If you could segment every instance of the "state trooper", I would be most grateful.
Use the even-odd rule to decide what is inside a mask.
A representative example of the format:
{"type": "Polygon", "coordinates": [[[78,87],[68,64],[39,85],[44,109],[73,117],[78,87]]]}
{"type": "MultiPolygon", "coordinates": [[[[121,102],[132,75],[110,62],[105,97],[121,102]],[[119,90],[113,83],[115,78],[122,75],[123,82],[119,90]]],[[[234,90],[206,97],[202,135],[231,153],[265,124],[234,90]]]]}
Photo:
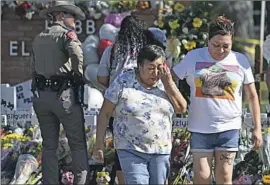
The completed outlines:
{"type": "Polygon", "coordinates": [[[42,161],[42,172],[43,184],[59,184],[59,176],[58,159],[56,153],[58,147],[60,123],[63,125],[72,154],[72,168],[74,175],[74,184],[86,184],[89,170],[87,155],[87,148],[85,135],[84,118],[80,95],[83,96],[81,92],[83,88],[82,78],[83,74],[83,55],[80,42],[75,32],[75,19],[84,20],[86,16],[81,9],[73,4],[75,2],[67,1],[54,1],[51,7],[40,12],[40,16],[52,19],[52,25],[36,36],[33,42],[32,49],[32,91],[34,95],[33,103],[33,107],[37,116],[39,123],[43,140],[42,161]]]}

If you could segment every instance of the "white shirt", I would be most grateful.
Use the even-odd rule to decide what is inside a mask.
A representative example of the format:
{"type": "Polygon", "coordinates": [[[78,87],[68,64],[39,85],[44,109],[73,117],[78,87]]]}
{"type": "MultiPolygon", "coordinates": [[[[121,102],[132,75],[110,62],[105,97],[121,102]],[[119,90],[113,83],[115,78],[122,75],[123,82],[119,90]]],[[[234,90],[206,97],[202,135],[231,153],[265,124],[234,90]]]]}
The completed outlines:
{"type": "Polygon", "coordinates": [[[193,50],[188,53],[182,61],[173,67],[175,74],[181,79],[186,78],[191,90],[191,103],[189,111],[189,119],[188,130],[192,132],[207,133],[216,133],[234,129],[241,129],[242,101],[242,94],[243,84],[249,84],[254,82],[254,79],[250,65],[247,57],[240,53],[232,51],[227,57],[220,61],[214,60],[210,55],[207,47],[193,50]]]}

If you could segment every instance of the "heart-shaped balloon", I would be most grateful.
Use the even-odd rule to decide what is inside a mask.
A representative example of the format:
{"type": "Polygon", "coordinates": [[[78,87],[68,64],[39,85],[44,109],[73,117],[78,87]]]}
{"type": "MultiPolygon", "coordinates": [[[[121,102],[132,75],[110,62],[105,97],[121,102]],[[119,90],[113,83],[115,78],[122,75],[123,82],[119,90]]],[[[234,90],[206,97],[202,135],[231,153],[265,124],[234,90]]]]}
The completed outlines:
{"type": "Polygon", "coordinates": [[[107,47],[113,44],[113,42],[109,40],[105,39],[101,39],[103,40],[100,40],[99,44],[98,51],[99,56],[102,56],[103,53],[107,47]]]}
{"type": "Polygon", "coordinates": [[[118,28],[120,28],[122,20],[127,16],[130,14],[126,12],[122,12],[124,13],[111,13],[106,16],[104,22],[112,25],[118,28]]]}
{"type": "Polygon", "coordinates": [[[100,40],[106,39],[112,41],[114,41],[119,30],[119,29],[112,25],[110,24],[105,24],[107,23],[103,24],[100,28],[99,32],[99,36],[100,40]]]}

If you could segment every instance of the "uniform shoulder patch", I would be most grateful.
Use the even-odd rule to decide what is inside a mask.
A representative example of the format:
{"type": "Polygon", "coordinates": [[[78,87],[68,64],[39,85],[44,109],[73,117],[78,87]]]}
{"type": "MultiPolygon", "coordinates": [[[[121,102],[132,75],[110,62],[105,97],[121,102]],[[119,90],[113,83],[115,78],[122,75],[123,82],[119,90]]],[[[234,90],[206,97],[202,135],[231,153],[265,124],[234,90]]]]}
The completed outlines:
{"type": "Polygon", "coordinates": [[[69,39],[73,39],[72,40],[77,38],[77,36],[75,32],[71,30],[67,32],[66,35],[69,39]]]}

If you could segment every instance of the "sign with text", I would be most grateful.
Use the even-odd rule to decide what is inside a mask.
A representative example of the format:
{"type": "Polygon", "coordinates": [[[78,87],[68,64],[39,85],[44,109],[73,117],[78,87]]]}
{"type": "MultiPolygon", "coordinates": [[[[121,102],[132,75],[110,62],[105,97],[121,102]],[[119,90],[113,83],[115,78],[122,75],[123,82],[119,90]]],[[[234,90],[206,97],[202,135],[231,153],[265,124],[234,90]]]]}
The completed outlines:
{"type": "Polygon", "coordinates": [[[31,56],[30,55],[30,53],[26,51],[26,45],[25,41],[9,41],[9,56],[14,57],[20,56],[25,57],[31,56]]]}
{"type": "Polygon", "coordinates": [[[1,124],[2,128],[3,126],[7,126],[7,116],[5,115],[1,115],[1,124]]]}
{"type": "MultiPolygon", "coordinates": [[[[79,35],[83,33],[85,33],[87,35],[91,35],[95,33],[96,31],[96,24],[94,20],[90,19],[83,21],[79,20],[76,20],[75,23],[76,29],[76,33],[79,35]]],[[[45,24],[45,29],[48,28],[49,24],[49,23],[46,19],[45,24]]]]}
{"type": "Polygon", "coordinates": [[[1,113],[3,113],[3,111],[9,111],[16,110],[17,106],[16,91],[17,90],[13,87],[12,87],[8,84],[1,84],[1,113]]]}
{"type": "Polygon", "coordinates": [[[174,118],[173,121],[173,126],[171,127],[176,128],[187,128],[188,124],[188,118],[174,118]]]}
{"type": "Polygon", "coordinates": [[[33,112],[30,108],[30,110],[22,110],[6,111],[1,113],[6,116],[6,120],[8,125],[10,125],[14,127],[20,127],[22,128],[26,125],[24,124],[30,123],[32,122],[32,118],[33,112]]]}
{"type": "Polygon", "coordinates": [[[16,90],[17,104],[17,109],[31,109],[32,105],[33,94],[32,94],[31,90],[31,86],[32,80],[29,80],[22,83],[18,84],[14,86],[16,90]]]}

